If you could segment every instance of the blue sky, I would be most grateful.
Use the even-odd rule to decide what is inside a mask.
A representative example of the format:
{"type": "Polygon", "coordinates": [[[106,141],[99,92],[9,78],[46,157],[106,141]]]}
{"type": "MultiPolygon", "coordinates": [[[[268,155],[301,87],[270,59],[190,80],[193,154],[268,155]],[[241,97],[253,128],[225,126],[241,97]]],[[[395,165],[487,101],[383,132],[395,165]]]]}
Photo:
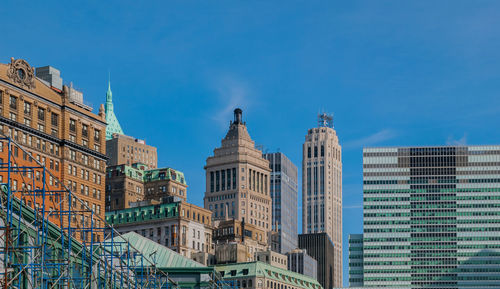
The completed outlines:
{"type": "MultiPolygon", "coordinates": [[[[3,1],[0,10],[0,62],[7,63],[11,57],[24,58],[34,66],[52,65],[60,70],[65,83],[72,81],[75,87],[82,90],[86,101],[97,109],[104,100],[110,70],[115,111],[125,132],[158,147],[160,165],[174,167],[184,172],[189,184],[189,201],[202,206],[205,160],[220,143],[236,106],[242,106],[251,137],[270,151],[281,150],[299,167],[301,162],[301,145],[308,128],[315,126],[318,110],[334,113],[334,124],[343,146],[344,248],[347,249],[347,234],[362,232],[362,146],[376,146],[470,144],[499,144],[500,114],[500,1],[396,1],[171,1],[146,2],[142,1],[33,1],[3,1]]],[[[347,251],[344,249],[344,283],[347,284],[347,251]]]]}

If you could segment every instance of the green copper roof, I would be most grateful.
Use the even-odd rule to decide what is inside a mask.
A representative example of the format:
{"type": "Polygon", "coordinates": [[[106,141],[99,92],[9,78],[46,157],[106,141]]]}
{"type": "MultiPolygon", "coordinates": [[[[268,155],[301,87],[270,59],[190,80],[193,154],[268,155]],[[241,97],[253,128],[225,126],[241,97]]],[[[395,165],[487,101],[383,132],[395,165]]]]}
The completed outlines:
{"type": "Polygon", "coordinates": [[[142,222],[152,220],[157,220],[164,219],[175,218],[179,216],[178,201],[173,203],[169,203],[129,208],[114,211],[106,212],[106,222],[109,224],[122,224],[129,223],[142,222]]]}
{"type": "Polygon", "coordinates": [[[115,133],[120,134],[124,134],[122,129],[119,123],[117,118],[114,113],[113,107],[112,96],[112,92],[110,86],[110,82],[108,82],[108,90],[106,94],[105,114],[106,118],[107,125],[106,130],[106,140],[112,139],[112,135],[115,133]]]}
{"type": "Polygon", "coordinates": [[[266,263],[255,261],[256,262],[236,263],[234,264],[216,265],[216,271],[220,272],[224,279],[228,279],[246,277],[254,277],[252,276],[263,277],[282,282],[296,287],[316,289],[322,289],[322,287],[317,280],[301,274],[276,267],[266,263]]]}
{"type": "Polygon", "coordinates": [[[157,267],[192,268],[197,267],[206,267],[201,264],[196,262],[177,253],[164,246],[157,243],[134,232],[129,232],[120,237],[118,236],[112,239],[115,241],[115,247],[122,246],[120,245],[127,246],[123,243],[123,239],[127,240],[131,245],[133,247],[139,251],[143,256],[147,256],[157,267]]]}
{"type": "Polygon", "coordinates": [[[185,180],[184,175],[182,172],[175,170],[171,168],[161,168],[159,169],[154,169],[146,171],[144,180],[145,182],[149,182],[159,180],[171,180],[176,181],[185,185],[187,185],[186,181],[185,180]]]}
{"type": "Polygon", "coordinates": [[[183,172],[167,167],[163,168],[147,170],[143,170],[139,168],[142,165],[137,163],[130,166],[124,165],[110,166],[106,168],[107,172],[119,171],[120,173],[125,174],[129,177],[133,178],[139,181],[148,182],[156,181],[161,180],[170,180],[187,185],[183,172]]]}

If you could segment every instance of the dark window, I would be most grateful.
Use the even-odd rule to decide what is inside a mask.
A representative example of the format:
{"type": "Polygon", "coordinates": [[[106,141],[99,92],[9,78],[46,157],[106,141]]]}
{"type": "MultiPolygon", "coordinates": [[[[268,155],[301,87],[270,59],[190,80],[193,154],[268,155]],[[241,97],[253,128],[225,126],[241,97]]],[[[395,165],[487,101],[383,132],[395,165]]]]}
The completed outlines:
{"type": "Polygon", "coordinates": [[[316,145],[314,148],[314,157],[318,157],[318,148],[316,145]]]}
{"type": "Polygon", "coordinates": [[[222,170],[221,173],[221,189],[223,192],[226,188],[225,183],[226,185],[225,170],[222,170]]]}
{"type": "Polygon", "coordinates": [[[52,126],[58,126],[58,114],[54,113],[52,113],[51,116],[51,122],[52,126]]]}
{"type": "Polygon", "coordinates": [[[70,119],[70,123],[69,125],[70,131],[75,132],[76,132],[76,121],[74,119],[70,119]]]}
{"type": "Polygon", "coordinates": [[[233,189],[236,189],[236,178],[237,180],[236,173],[236,168],[233,168],[232,171],[232,176],[233,178],[232,183],[233,189]]]}
{"type": "Polygon", "coordinates": [[[83,124],[82,127],[82,136],[84,137],[88,137],[88,125],[83,124]]]}
{"type": "Polygon", "coordinates": [[[216,171],[216,191],[218,192],[220,189],[220,172],[218,171],[216,171]]]}
{"type": "Polygon", "coordinates": [[[321,155],[323,158],[324,154],[324,145],[321,145],[321,155]]]}
{"type": "Polygon", "coordinates": [[[311,158],[311,147],[308,147],[308,156],[306,157],[311,158]]]}
{"type": "Polygon", "coordinates": [[[210,192],[214,192],[214,172],[210,172],[210,192]]]}
{"type": "Polygon", "coordinates": [[[17,109],[17,98],[13,96],[10,96],[10,108],[15,109],[17,109]]]}
{"type": "Polygon", "coordinates": [[[38,120],[43,121],[45,120],[45,109],[41,108],[39,108],[38,111],[38,120]]]}
{"type": "Polygon", "coordinates": [[[230,190],[231,188],[231,170],[229,169],[226,170],[227,178],[227,190],[230,190]]]}

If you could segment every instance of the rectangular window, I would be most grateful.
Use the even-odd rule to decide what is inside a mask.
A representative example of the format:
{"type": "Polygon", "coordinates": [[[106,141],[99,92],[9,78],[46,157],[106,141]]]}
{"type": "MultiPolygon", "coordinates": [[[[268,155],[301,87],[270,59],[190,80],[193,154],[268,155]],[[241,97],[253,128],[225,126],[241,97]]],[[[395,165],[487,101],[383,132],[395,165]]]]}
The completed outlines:
{"type": "Polygon", "coordinates": [[[70,122],[69,127],[70,131],[75,132],[76,132],[76,121],[74,119],[70,119],[70,122]]]}
{"type": "Polygon", "coordinates": [[[237,182],[236,181],[237,178],[236,173],[236,168],[233,168],[232,171],[232,188],[233,190],[236,189],[237,182]]]}
{"type": "Polygon", "coordinates": [[[10,103],[9,105],[11,109],[17,109],[17,98],[14,96],[10,96],[10,103]]]}
{"type": "Polygon", "coordinates": [[[27,116],[31,116],[31,104],[28,102],[24,102],[24,115],[27,116]]]}
{"type": "Polygon", "coordinates": [[[210,192],[212,192],[213,194],[214,190],[214,172],[210,172],[210,192]]]}
{"type": "Polygon", "coordinates": [[[96,129],[95,131],[94,129],[94,140],[95,142],[99,142],[100,140],[100,131],[96,129]]]}
{"type": "Polygon", "coordinates": [[[314,157],[318,157],[318,148],[316,145],[314,148],[314,157]]]}
{"type": "Polygon", "coordinates": [[[38,111],[38,120],[41,121],[45,121],[45,109],[41,108],[39,108],[38,111]]]}
{"type": "Polygon", "coordinates": [[[325,156],[324,155],[324,145],[321,145],[321,157],[325,156]]]}
{"type": "Polygon", "coordinates": [[[230,190],[231,188],[231,170],[229,169],[226,170],[227,180],[227,190],[230,190]]]}
{"type": "Polygon", "coordinates": [[[52,126],[58,126],[58,114],[54,113],[52,113],[51,116],[51,122],[52,126]]]}
{"type": "Polygon", "coordinates": [[[220,189],[220,171],[216,171],[216,191],[217,193],[220,189]]]}
{"type": "Polygon", "coordinates": [[[320,192],[323,193],[325,192],[325,188],[324,171],[324,166],[321,166],[320,169],[320,192]]]}
{"type": "Polygon", "coordinates": [[[83,124],[82,127],[82,136],[84,137],[88,137],[88,125],[83,124]]]}
{"type": "Polygon", "coordinates": [[[222,170],[221,173],[221,190],[224,191],[225,189],[225,170],[222,170]]]}
{"type": "Polygon", "coordinates": [[[310,196],[311,194],[311,182],[312,184],[311,176],[312,178],[311,173],[311,168],[307,168],[307,195],[310,196]]]}
{"type": "Polygon", "coordinates": [[[314,184],[314,194],[317,195],[318,191],[318,168],[316,167],[314,167],[314,176],[313,180],[314,184]]]}
{"type": "Polygon", "coordinates": [[[311,147],[308,147],[308,152],[307,157],[310,158],[311,158],[311,147]]]}

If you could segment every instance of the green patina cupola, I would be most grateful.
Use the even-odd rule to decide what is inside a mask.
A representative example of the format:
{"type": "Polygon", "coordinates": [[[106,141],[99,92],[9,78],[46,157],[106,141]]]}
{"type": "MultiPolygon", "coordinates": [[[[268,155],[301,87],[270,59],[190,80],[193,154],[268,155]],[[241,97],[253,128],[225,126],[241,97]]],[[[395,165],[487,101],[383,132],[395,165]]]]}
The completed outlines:
{"type": "Polygon", "coordinates": [[[110,81],[108,81],[108,89],[106,94],[106,98],[105,111],[107,125],[106,130],[106,140],[111,140],[114,133],[120,134],[124,134],[122,129],[115,114],[114,114],[112,98],[112,93],[110,85],[110,81]]]}

